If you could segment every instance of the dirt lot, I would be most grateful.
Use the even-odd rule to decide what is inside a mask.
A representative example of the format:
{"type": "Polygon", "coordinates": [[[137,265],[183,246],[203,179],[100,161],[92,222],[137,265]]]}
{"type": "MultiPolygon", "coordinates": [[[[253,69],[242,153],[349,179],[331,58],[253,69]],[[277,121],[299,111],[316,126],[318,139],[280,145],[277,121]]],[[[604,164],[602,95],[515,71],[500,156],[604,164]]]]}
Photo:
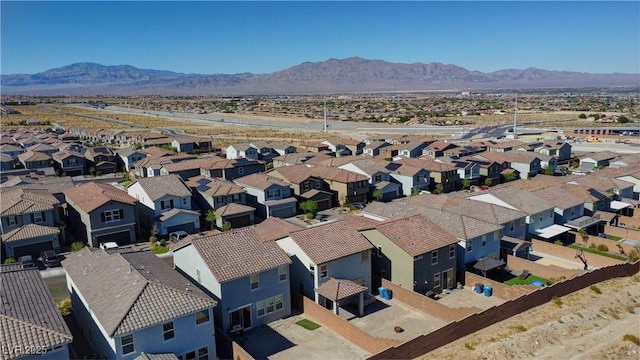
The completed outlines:
{"type": "Polygon", "coordinates": [[[640,347],[622,339],[627,334],[640,337],[640,274],[633,277],[613,279],[560,298],[465,337],[425,355],[421,359],[553,359],[640,359],[640,347]]]}

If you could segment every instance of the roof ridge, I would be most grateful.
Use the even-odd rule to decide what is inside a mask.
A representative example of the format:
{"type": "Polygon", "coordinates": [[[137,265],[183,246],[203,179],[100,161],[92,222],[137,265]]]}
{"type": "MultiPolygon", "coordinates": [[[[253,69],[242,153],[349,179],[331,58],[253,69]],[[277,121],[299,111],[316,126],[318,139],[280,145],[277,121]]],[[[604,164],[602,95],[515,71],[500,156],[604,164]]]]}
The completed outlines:
{"type": "MultiPolygon", "coordinates": [[[[131,271],[135,270],[138,275],[146,282],[144,286],[133,300],[127,307],[128,310],[124,313],[122,317],[117,322],[117,324],[109,335],[109,336],[113,337],[121,326],[124,321],[130,313],[136,303],[140,298],[149,285],[151,281],[149,280],[143,275],[139,271],[139,270],[132,266],[131,271]]],[[[123,259],[128,262],[126,259],[119,254],[116,254],[123,259]]]]}

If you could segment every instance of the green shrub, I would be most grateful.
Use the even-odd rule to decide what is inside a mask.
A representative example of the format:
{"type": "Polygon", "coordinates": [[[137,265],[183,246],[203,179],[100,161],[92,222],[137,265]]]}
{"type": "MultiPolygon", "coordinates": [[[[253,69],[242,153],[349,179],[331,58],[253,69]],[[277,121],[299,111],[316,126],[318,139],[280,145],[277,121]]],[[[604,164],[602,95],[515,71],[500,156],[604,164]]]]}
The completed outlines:
{"type": "Polygon", "coordinates": [[[165,246],[158,245],[151,248],[151,252],[155,254],[160,254],[169,252],[170,249],[169,248],[165,246]]]}
{"type": "Polygon", "coordinates": [[[74,252],[80,251],[85,245],[83,242],[79,241],[76,241],[71,244],[71,251],[74,252]]]}
{"type": "Polygon", "coordinates": [[[553,243],[556,245],[562,246],[564,245],[562,241],[561,240],[557,240],[553,243]]]}
{"type": "Polygon", "coordinates": [[[166,247],[167,245],[167,240],[163,238],[163,239],[160,240],[160,246],[162,246],[166,247]]]}
{"type": "Polygon", "coordinates": [[[637,336],[629,334],[627,334],[623,336],[623,340],[632,342],[636,345],[640,346],[640,340],[637,336]]]}
{"type": "Polygon", "coordinates": [[[556,295],[555,294],[552,298],[552,301],[556,307],[561,308],[563,303],[561,299],[561,298],[556,295]]]}
{"type": "Polygon", "coordinates": [[[595,285],[591,285],[593,286],[590,286],[590,289],[595,292],[595,293],[600,294],[602,293],[601,289],[595,285]]]}
{"type": "Polygon", "coordinates": [[[15,264],[17,262],[15,258],[13,257],[9,257],[5,259],[4,263],[5,265],[10,264],[15,264]]]}
{"type": "Polygon", "coordinates": [[[596,244],[595,243],[591,243],[590,245],[589,243],[589,248],[592,249],[596,250],[597,248],[596,244]]]}
{"type": "Polygon", "coordinates": [[[296,322],[296,324],[308,330],[312,331],[320,327],[321,326],[317,324],[312,321],[305,319],[299,320],[301,321],[296,322]]]}
{"type": "Polygon", "coordinates": [[[315,217],[315,215],[311,213],[308,213],[305,215],[307,219],[314,219],[315,217]]]}
{"type": "Polygon", "coordinates": [[[527,328],[522,325],[516,325],[518,326],[513,326],[512,329],[513,329],[517,332],[526,332],[527,330],[527,328]]]}
{"type": "Polygon", "coordinates": [[[464,345],[466,349],[471,350],[475,350],[475,346],[474,348],[473,344],[469,343],[465,343],[464,345]]]}
{"type": "Polygon", "coordinates": [[[71,314],[72,310],[72,304],[70,298],[66,298],[57,303],[58,311],[59,311],[61,315],[65,316],[71,314]]]}
{"type": "Polygon", "coordinates": [[[607,246],[608,245],[603,244],[599,244],[598,246],[597,244],[597,250],[605,252],[608,252],[609,250],[607,246]]]}

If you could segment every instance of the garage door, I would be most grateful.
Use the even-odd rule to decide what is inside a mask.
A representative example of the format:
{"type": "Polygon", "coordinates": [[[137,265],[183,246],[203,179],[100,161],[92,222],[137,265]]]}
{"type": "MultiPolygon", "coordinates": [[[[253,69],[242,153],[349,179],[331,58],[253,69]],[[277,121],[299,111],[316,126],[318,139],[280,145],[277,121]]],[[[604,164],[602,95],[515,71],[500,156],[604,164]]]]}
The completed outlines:
{"type": "Polygon", "coordinates": [[[192,222],[192,223],[181,224],[179,225],[171,226],[167,228],[167,232],[169,233],[180,230],[186,231],[187,233],[192,234],[196,232],[195,225],[196,224],[192,222]]]}
{"type": "Polygon", "coordinates": [[[271,217],[286,218],[290,217],[295,215],[295,211],[290,207],[286,207],[288,208],[284,208],[271,211],[271,217]]]}
{"type": "Polygon", "coordinates": [[[23,246],[21,246],[14,248],[14,258],[18,258],[25,255],[32,255],[36,258],[39,257],[41,252],[47,250],[53,250],[53,243],[50,241],[40,243],[23,246]]]}
{"type": "Polygon", "coordinates": [[[120,246],[127,245],[131,243],[131,240],[129,236],[129,231],[123,231],[125,232],[121,232],[105,235],[97,236],[96,239],[98,243],[98,244],[106,242],[115,242],[120,246]]]}
{"type": "Polygon", "coordinates": [[[320,200],[316,202],[319,210],[325,210],[330,208],[330,199],[326,199],[324,200],[320,200]]]}
{"type": "Polygon", "coordinates": [[[251,225],[250,220],[250,218],[251,217],[248,215],[232,218],[227,220],[231,223],[232,228],[237,228],[249,226],[251,225]]]}

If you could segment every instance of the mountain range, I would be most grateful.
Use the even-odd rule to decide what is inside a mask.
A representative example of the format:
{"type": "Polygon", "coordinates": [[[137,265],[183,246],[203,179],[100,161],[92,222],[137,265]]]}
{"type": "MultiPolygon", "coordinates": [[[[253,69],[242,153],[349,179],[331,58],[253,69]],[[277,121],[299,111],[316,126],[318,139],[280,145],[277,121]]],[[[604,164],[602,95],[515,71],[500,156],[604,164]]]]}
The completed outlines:
{"type": "Polygon", "coordinates": [[[515,89],[593,87],[639,87],[640,75],[619,73],[607,74],[598,74],[564,71],[551,71],[535,68],[502,70],[486,73],[468,70],[459,66],[434,62],[405,64],[351,57],[344,59],[331,59],[320,62],[306,62],[287,69],[266,74],[241,73],[237,74],[187,74],[161,70],[140,69],[129,65],[106,66],[94,63],[78,63],[33,74],[0,75],[2,94],[67,95],[92,95],[96,94],[113,95],[179,95],[308,94],[354,92],[417,91],[464,89],[515,89]]]}

